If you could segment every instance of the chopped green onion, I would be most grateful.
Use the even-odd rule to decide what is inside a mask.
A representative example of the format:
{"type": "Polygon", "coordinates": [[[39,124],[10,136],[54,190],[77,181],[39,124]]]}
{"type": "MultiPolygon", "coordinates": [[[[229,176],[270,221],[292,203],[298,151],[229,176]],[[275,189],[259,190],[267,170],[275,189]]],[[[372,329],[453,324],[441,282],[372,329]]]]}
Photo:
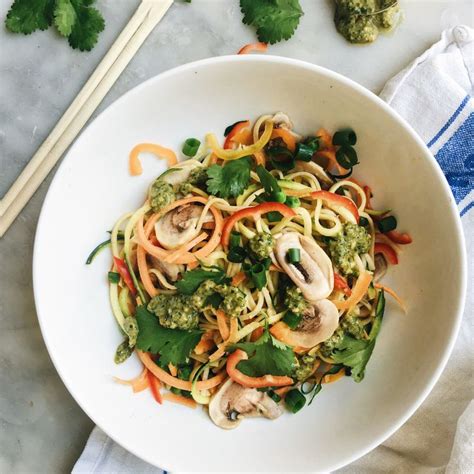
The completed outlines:
{"type": "Polygon", "coordinates": [[[318,151],[319,147],[319,137],[313,136],[309,136],[303,140],[303,143],[307,145],[313,149],[313,153],[314,152],[318,151]]]}
{"type": "Polygon", "coordinates": [[[297,197],[291,196],[287,196],[285,203],[288,207],[293,208],[295,208],[300,207],[301,203],[300,199],[297,197]]]}
{"type": "Polygon", "coordinates": [[[369,225],[369,223],[368,219],[362,216],[360,216],[359,222],[359,226],[366,227],[370,226],[369,225]]]}
{"type": "Polygon", "coordinates": [[[346,169],[349,169],[358,164],[358,160],[357,153],[353,147],[345,145],[339,148],[336,153],[336,159],[340,166],[346,169]]]}
{"type": "Polygon", "coordinates": [[[290,170],[294,168],[295,164],[295,160],[292,152],[286,147],[277,145],[278,146],[271,146],[266,149],[267,154],[270,159],[271,163],[275,168],[285,172],[290,170]]]}
{"type": "Polygon", "coordinates": [[[234,263],[242,263],[245,259],[247,257],[248,253],[243,247],[237,246],[238,247],[233,247],[229,249],[227,256],[228,261],[234,263]]]}
{"type": "Polygon", "coordinates": [[[276,178],[261,165],[256,166],[256,172],[258,176],[260,181],[264,188],[266,193],[271,196],[275,192],[281,191],[281,189],[276,178]]]}
{"type": "Polygon", "coordinates": [[[194,157],[196,154],[198,150],[201,143],[198,139],[194,138],[190,138],[186,139],[182,148],[182,150],[183,154],[189,157],[194,157]]]}
{"type": "Polygon", "coordinates": [[[96,246],[92,251],[88,257],[86,261],[86,265],[89,265],[93,261],[95,257],[101,250],[111,244],[111,240],[109,239],[105,241],[96,246]]]}
{"type": "Polygon", "coordinates": [[[302,315],[296,314],[290,311],[287,311],[285,315],[282,319],[283,322],[287,324],[289,328],[293,330],[297,328],[301,321],[302,317],[302,315]]]}
{"type": "Polygon", "coordinates": [[[346,145],[353,146],[357,143],[357,137],[355,132],[352,129],[348,128],[336,132],[333,136],[332,141],[333,145],[344,146],[346,145]]]}
{"type": "Polygon", "coordinates": [[[181,389],[179,389],[175,387],[170,387],[170,391],[175,394],[177,395],[181,395],[181,389]]]}
{"type": "Polygon", "coordinates": [[[239,233],[234,231],[232,231],[230,237],[230,243],[229,241],[230,248],[236,247],[240,246],[241,237],[239,233]]]}
{"type": "Polygon", "coordinates": [[[300,248],[290,248],[287,253],[287,259],[289,263],[295,264],[300,262],[301,260],[300,248]]]}
{"type": "Polygon", "coordinates": [[[397,221],[395,217],[393,216],[387,216],[377,222],[377,226],[380,232],[385,233],[393,230],[396,229],[397,225],[397,221]]]}
{"type": "Polygon", "coordinates": [[[314,153],[314,149],[310,146],[304,143],[300,142],[297,145],[295,155],[295,159],[301,161],[307,162],[311,161],[311,159],[314,153]]]}
{"type": "Polygon", "coordinates": [[[291,413],[295,414],[303,408],[306,403],[306,399],[304,395],[297,389],[291,389],[286,395],[285,400],[285,404],[291,413]]]}
{"type": "Polygon", "coordinates": [[[267,393],[267,394],[275,403],[279,403],[281,400],[281,396],[276,393],[272,390],[268,390],[267,393]]]}
{"type": "Polygon", "coordinates": [[[286,196],[284,192],[280,191],[277,191],[272,193],[272,197],[274,201],[280,203],[284,203],[286,200],[286,196]]]}
{"type": "Polygon", "coordinates": [[[266,216],[269,222],[273,222],[272,223],[281,221],[283,217],[283,216],[280,212],[276,211],[271,211],[267,213],[266,216]]]}
{"type": "Polygon", "coordinates": [[[120,274],[116,272],[110,272],[112,271],[108,272],[108,278],[109,282],[114,283],[119,283],[120,279],[120,274]]]}
{"type": "Polygon", "coordinates": [[[303,382],[300,388],[301,392],[305,395],[307,395],[311,393],[315,388],[316,386],[316,382],[310,381],[306,381],[304,382],[303,382]]]}
{"type": "Polygon", "coordinates": [[[246,272],[249,277],[252,281],[257,289],[260,290],[265,286],[267,282],[266,273],[266,267],[260,263],[256,263],[249,268],[246,272]]]}

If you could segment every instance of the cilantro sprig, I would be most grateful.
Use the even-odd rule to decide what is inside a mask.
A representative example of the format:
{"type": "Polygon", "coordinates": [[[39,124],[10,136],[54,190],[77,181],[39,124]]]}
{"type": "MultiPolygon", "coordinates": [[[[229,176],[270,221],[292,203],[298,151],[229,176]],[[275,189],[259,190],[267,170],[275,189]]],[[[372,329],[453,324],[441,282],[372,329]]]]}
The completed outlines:
{"type": "Polygon", "coordinates": [[[240,0],[240,5],[243,16],[243,23],[255,27],[259,41],[273,44],[283,40],[287,40],[292,37],[298,25],[303,12],[298,0],[240,0]]]}
{"type": "Polygon", "coordinates": [[[95,0],[15,0],[6,16],[5,23],[8,30],[14,33],[30,34],[37,30],[45,30],[54,23],[56,28],[60,35],[67,38],[71,47],[83,51],[90,51],[97,42],[99,33],[104,30],[105,22],[100,12],[92,6],[95,0]]]}
{"type": "Polygon", "coordinates": [[[251,157],[245,157],[229,162],[223,166],[217,165],[212,165],[207,172],[209,178],[207,182],[207,189],[209,193],[223,198],[236,197],[240,195],[248,186],[250,181],[251,161],[252,163],[251,157]]]}
{"type": "Polygon", "coordinates": [[[198,343],[203,332],[199,330],[189,330],[171,329],[161,326],[157,317],[150,312],[143,306],[138,306],[136,314],[136,319],[138,326],[138,335],[136,343],[136,348],[148,352],[160,355],[159,362],[160,366],[165,367],[170,363],[176,366],[186,363],[191,352],[198,343]]]}
{"type": "Polygon", "coordinates": [[[181,294],[188,295],[192,295],[204,281],[211,280],[218,284],[229,283],[230,281],[223,269],[214,265],[213,267],[201,268],[189,271],[183,272],[183,278],[175,283],[178,290],[181,294]]]}

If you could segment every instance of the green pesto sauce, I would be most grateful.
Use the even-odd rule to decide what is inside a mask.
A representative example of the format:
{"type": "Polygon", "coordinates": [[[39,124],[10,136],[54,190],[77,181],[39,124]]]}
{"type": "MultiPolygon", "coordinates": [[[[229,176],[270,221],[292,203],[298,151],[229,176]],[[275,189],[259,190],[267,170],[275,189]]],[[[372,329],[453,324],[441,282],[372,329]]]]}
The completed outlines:
{"type": "Polygon", "coordinates": [[[300,315],[307,309],[308,305],[301,292],[300,288],[293,286],[294,287],[289,287],[286,291],[284,302],[285,306],[292,312],[298,315],[300,315]]]}
{"type": "Polygon", "coordinates": [[[363,254],[369,251],[371,243],[371,238],[365,228],[351,223],[344,223],[342,232],[334,239],[329,242],[329,249],[333,262],[344,275],[358,275],[358,268],[354,257],[359,254],[363,254]]]}
{"type": "Polygon", "coordinates": [[[150,188],[149,195],[150,204],[154,212],[156,212],[172,203],[175,199],[175,194],[173,188],[170,184],[163,181],[158,177],[153,183],[150,188]]]}
{"type": "Polygon", "coordinates": [[[340,327],[338,327],[331,337],[328,339],[321,345],[320,350],[321,354],[326,357],[330,357],[333,350],[340,345],[344,336],[344,330],[340,327]]]}
{"type": "Polygon", "coordinates": [[[189,176],[187,180],[183,183],[178,186],[178,192],[184,195],[191,193],[193,187],[204,188],[208,179],[207,168],[199,166],[195,168],[191,171],[189,176]]]}
{"type": "Polygon", "coordinates": [[[334,21],[338,32],[351,43],[369,43],[376,40],[380,30],[388,30],[394,28],[397,24],[400,12],[400,8],[397,1],[394,5],[394,0],[336,0],[336,9],[334,21]]]}
{"type": "Polygon", "coordinates": [[[114,355],[114,360],[116,364],[120,364],[122,363],[130,357],[133,352],[134,348],[130,346],[128,338],[121,343],[120,343],[116,350],[115,357],[114,355]]]}
{"type": "Polygon", "coordinates": [[[315,356],[311,356],[308,354],[306,354],[301,357],[297,357],[297,365],[294,372],[294,377],[297,381],[302,382],[306,380],[311,374],[313,370],[314,365],[316,358],[315,356]]]}
{"type": "Polygon", "coordinates": [[[273,249],[274,244],[274,240],[273,236],[269,233],[263,232],[264,233],[259,233],[249,240],[249,247],[252,252],[258,259],[262,260],[270,256],[273,249]]]}
{"type": "Polygon", "coordinates": [[[348,312],[342,320],[340,325],[343,330],[351,335],[357,339],[364,339],[366,334],[365,331],[364,326],[361,321],[359,317],[353,312],[348,312]]]}

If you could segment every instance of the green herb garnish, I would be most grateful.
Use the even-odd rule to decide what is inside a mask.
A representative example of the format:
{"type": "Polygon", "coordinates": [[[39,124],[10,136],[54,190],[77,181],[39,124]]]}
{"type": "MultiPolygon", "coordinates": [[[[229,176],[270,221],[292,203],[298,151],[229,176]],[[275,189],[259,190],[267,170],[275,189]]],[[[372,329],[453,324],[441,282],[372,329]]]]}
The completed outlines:
{"type": "Polygon", "coordinates": [[[208,176],[207,189],[209,193],[223,198],[236,197],[240,195],[248,186],[250,181],[251,159],[250,157],[245,157],[240,159],[234,160],[229,162],[223,166],[217,165],[212,165],[207,171],[208,176]]]}

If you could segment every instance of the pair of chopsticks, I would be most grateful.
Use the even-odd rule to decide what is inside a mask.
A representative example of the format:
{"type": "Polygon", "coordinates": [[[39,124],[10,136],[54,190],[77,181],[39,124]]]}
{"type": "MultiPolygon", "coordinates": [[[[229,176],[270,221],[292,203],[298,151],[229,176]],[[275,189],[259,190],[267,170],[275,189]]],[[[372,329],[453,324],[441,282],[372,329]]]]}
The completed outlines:
{"type": "Polygon", "coordinates": [[[162,18],[172,4],[174,0],[143,0],[129,22],[70,106],[0,202],[0,237],[2,237],[66,150],[76,137],[149,34],[162,18]]]}

